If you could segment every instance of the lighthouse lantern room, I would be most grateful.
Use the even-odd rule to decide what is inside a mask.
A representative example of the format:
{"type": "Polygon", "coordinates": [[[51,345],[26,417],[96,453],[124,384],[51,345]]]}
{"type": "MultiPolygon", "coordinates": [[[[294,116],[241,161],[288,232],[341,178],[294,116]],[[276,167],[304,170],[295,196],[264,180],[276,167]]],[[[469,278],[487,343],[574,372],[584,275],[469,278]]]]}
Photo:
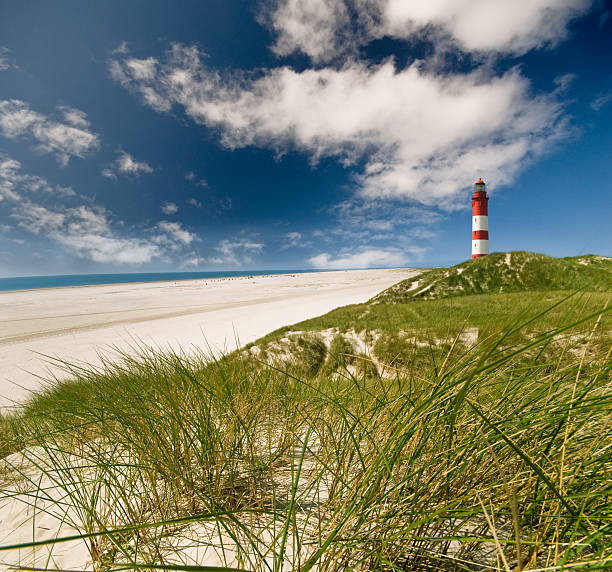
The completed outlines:
{"type": "Polygon", "coordinates": [[[488,199],[485,187],[486,186],[483,180],[479,178],[474,187],[474,194],[472,198],[473,215],[472,220],[472,259],[488,255],[489,251],[488,214],[488,199]]]}

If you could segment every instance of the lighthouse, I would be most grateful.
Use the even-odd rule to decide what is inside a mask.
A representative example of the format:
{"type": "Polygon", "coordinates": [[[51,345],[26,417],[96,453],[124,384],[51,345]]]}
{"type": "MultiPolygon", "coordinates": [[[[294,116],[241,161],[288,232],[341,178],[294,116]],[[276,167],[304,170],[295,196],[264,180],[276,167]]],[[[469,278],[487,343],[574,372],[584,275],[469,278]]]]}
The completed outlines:
{"type": "Polygon", "coordinates": [[[473,217],[472,218],[472,259],[488,255],[489,251],[488,214],[488,197],[485,189],[486,185],[480,177],[474,187],[474,194],[472,198],[473,217]]]}

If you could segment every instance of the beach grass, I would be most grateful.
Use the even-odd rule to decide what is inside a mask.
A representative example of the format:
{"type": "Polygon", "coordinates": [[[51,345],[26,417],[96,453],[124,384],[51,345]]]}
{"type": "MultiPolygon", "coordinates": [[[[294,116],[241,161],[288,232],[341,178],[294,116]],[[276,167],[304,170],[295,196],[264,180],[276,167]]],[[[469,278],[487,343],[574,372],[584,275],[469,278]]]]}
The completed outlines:
{"type": "Polygon", "coordinates": [[[389,288],[375,297],[374,301],[388,303],[480,294],[537,291],[564,290],[577,290],[607,292],[612,291],[612,259],[594,255],[585,255],[577,257],[556,258],[541,254],[523,251],[495,252],[475,262],[470,260],[449,268],[437,268],[423,273],[415,279],[405,280],[389,288]]]}
{"type": "MultiPolygon", "coordinates": [[[[612,566],[612,394],[610,322],[606,293],[550,291],[483,295],[395,304],[377,303],[349,306],[274,333],[248,348],[225,356],[171,354],[145,348],[96,370],[65,365],[73,381],[50,385],[12,418],[0,418],[5,459],[2,469],[0,502],[19,502],[61,523],[55,533],[36,538],[38,554],[46,554],[68,541],[86,546],[91,570],[161,569],[177,570],[235,569],[256,570],[598,570],[612,566]],[[281,340],[294,361],[275,360],[269,348],[281,340]],[[361,352],[350,339],[357,331],[372,343],[371,352],[361,352]],[[334,330],[329,347],[320,332],[334,330]],[[477,328],[478,336],[468,340],[464,334],[477,328]]],[[[0,556],[34,547],[32,541],[0,545],[0,556]]],[[[37,566],[53,568],[49,557],[37,566]]]]}

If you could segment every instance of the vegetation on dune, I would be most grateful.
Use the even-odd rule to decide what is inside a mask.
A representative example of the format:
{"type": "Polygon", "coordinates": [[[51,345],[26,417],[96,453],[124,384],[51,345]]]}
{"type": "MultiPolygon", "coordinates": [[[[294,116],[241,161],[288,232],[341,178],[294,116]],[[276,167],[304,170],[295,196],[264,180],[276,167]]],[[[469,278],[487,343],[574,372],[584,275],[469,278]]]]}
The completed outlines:
{"type": "Polygon", "coordinates": [[[5,416],[0,413],[0,459],[1,459],[16,450],[20,448],[18,440],[16,438],[17,434],[13,426],[14,423],[12,418],[5,416]]]}
{"type": "MultiPolygon", "coordinates": [[[[183,571],[206,562],[231,569],[266,570],[602,570],[612,564],[612,377],[609,292],[546,292],[467,295],[408,303],[374,303],[349,306],[274,333],[242,350],[218,359],[147,352],[97,371],[68,367],[75,380],[51,386],[27,404],[17,418],[0,419],[6,456],[0,482],[2,502],[24,503],[43,518],[56,508],[59,521],[86,544],[95,571],[159,567],[183,571]]],[[[59,543],[52,534],[48,543],[38,547],[39,567],[50,567],[44,555],[59,543]]],[[[13,553],[5,543],[0,546],[0,560],[13,553]]]]}
{"type": "Polygon", "coordinates": [[[327,354],[327,358],[323,372],[324,375],[331,375],[339,369],[343,370],[355,363],[356,359],[356,350],[352,343],[341,333],[336,333],[332,339],[327,354]]]}
{"type": "Polygon", "coordinates": [[[372,301],[382,303],[394,303],[425,299],[432,299],[486,293],[499,293],[527,291],[562,290],[612,291],[612,259],[593,255],[559,259],[540,254],[519,251],[506,253],[494,253],[488,256],[467,261],[451,268],[441,268],[425,272],[414,278],[400,282],[375,297],[372,301]]]}
{"type": "MultiPolygon", "coordinates": [[[[486,294],[430,300],[422,300],[417,303],[365,303],[338,308],[324,315],[282,328],[247,346],[247,350],[256,347],[266,348],[284,338],[318,332],[338,333],[345,337],[350,333],[356,333],[378,358],[388,364],[399,358],[405,361],[416,351],[422,364],[431,363],[431,351],[441,356],[451,344],[465,348],[477,341],[501,335],[504,324],[510,323],[524,311],[524,318],[544,307],[548,310],[536,320],[505,336],[502,348],[527,344],[537,335],[541,335],[563,325],[572,324],[604,307],[610,297],[610,292],[585,292],[572,295],[571,291],[548,292],[529,292],[502,294],[486,294]]],[[[612,340],[612,315],[604,313],[598,336],[590,342],[592,348],[603,351],[612,340]]],[[[574,327],[574,347],[579,348],[584,335],[588,330],[587,323],[574,327]]],[[[548,346],[560,348],[564,341],[560,338],[551,340],[548,346]]]]}

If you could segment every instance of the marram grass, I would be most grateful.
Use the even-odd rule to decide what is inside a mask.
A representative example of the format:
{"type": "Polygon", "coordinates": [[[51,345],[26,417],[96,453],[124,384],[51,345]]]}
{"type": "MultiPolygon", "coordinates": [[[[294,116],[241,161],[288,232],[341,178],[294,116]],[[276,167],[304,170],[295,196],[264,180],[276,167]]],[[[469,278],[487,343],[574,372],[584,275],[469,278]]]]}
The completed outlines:
{"type": "MultiPolygon", "coordinates": [[[[337,338],[323,367],[285,368],[239,352],[223,357],[191,357],[147,351],[96,371],[66,366],[75,380],[54,385],[32,399],[15,418],[0,418],[4,462],[0,482],[2,502],[15,497],[32,511],[58,515],[58,530],[19,547],[0,545],[0,559],[37,544],[37,553],[49,553],[66,541],[85,543],[91,570],[205,570],[209,569],[282,570],[594,570],[612,567],[612,386],[608,322],[591,307],[571,324],[558,313],[564,306],[570,316],[578,304],[572,297],[552,301],[550,311],[523,310],[469,347],[461,342],[461,331],[446,344],[414,345],[415,359],[409,366],[395,365],[381,378],[366,366],[353,370],[347,364],[368,358],[348,355],[352,346],[337,338]]],[[[319,363],[321,349],[317,339],[310,338],[297,349],[319,363]]]]}

